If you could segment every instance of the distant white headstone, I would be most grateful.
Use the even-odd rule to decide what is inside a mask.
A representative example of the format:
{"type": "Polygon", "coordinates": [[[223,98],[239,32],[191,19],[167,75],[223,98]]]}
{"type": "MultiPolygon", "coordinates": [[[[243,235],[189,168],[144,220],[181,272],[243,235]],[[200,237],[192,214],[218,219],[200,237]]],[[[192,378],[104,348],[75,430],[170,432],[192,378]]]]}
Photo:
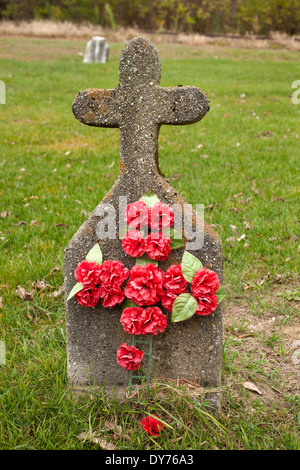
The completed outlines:
{"type": "Polygon", "coordinates": [[[96,36],[94,36],[87,44],[85,53],[83,61],[85,63],[98,62],[102,63],[106,63],[108,59],[109,51],[109,47],[104,37],[96,36]]]}

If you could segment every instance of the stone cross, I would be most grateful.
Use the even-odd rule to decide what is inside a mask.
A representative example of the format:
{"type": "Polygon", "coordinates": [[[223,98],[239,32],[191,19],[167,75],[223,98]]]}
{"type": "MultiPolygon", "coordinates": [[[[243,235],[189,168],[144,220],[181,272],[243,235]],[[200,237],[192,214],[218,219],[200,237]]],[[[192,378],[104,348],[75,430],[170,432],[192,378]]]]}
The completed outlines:
{"type": "MultiPolygon", "coordinates": [[[[138,200],[148,191],[152,191],[163,203],[184,207],[187,203],[161,174],[158,164],[158,136],[160,126],[164,124],[179,125],[191,124],[201,120],[209,109],[209,100],[199,88],[186,86],[160,87],[161,64],[158,52],[148,39],[138,37],[130,41],[122,51],[119,66],[119,85],[114,89],[88,89],[79,93],[73,103],[73,113],[78,120],[87,125],[120,129],[120,174],[115,184],[70,241],[65,251],[65,275],[66,299],[74,284],[74,272],[78,264],[95,244],[99,243],[105,259],[117,259],[130,269],[135,261],[123,252],[120,239],[98,239],[97,227],[107,205],[115,207],[117,215],[116,226],[122,225],[119,216],[119,202],[121,197],[126,197],[128,203],[138,200]]],[[[219,389],[221,378],[222,334],[221,304],[212,314],[205,318],[195,315],[187,321],[178,323],[169,323],[167,330],[153,339],[152,376],[164,380],[176,380],[183,379],[197,383],[209,391],[209,399],[215,408],[219,408],[219,389]]],[[[124,394],[128,373],[116,364],[116,351],[122,342],[131,340],[119,323],[122,307],[117,307],[110,311],[98,306],[88,312],[73,299],[66,302],[67,347],[68,359],[68,377],[78,386],[104,383],[118,395],[124,394]]],[[[191,251],[205,267],[213,269],[222,281],[222,245],[219,237],[203,219],[200,224],[198,215],[191,209],[188,228],[184,228],[183,236],[187,240],[191,239],[193,233],[202,232],[203,243],[191,251]]],[[[164,270],[172,264],[180,264],[184,249],[173,250],[168,260],[160,262],[159,266],[164,270]]]]}

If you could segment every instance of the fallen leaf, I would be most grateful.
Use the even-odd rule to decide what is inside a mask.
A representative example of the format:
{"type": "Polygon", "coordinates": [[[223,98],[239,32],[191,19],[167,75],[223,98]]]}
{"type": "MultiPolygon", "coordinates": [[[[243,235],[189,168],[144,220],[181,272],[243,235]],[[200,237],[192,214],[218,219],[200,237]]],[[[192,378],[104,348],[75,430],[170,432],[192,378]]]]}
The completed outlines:
{"type": "Polygon", "coordinates": [[[245,382],[241,384],[243,385],[243,387],[254,392],[258,393],[259,395],[263,395],[262,394],[258,388],[253,383],[249,382],[245,382]]]}
{"type": "Polygon", "coordinates": [[[24,288],[20,286],[19,285],[15,291],[15,293],[21,300],[25,301],[32,300],[33,296],[33,293],[28,291],[24,288]]]}
{"type": "Polygon", "coordinates": [[[2,211],[0,215],[2,218],[6,218],[8,213],[6,209],[2,211]]]}
{"type": "Polygon", "coordinates": [[[4,308],[3,307],[3,299],[0,295],[0,309],[4,308]]]}
{"type": "Polygon", "coordinates": [[[17,223],[12,225],[16,226],[27,225],[27,222],[25,221],[20,221],[17,223]]]}
{"type": "Polygon", "coordinates": [[[238,242],[246,238],[246,235],[244,234],[242,234],[241,237],[237,238],[237,240],[238,242]]]}
{"type": "Polygon", "coordinates": [[[64,284],[62,284],[58,290],[59,291],[54,291],[53,293],[53,297],[55,297],[55,298],[60,296],[64,293],[65,289],[64,284]]]}
{"type": "Polygon", "coordinates": [[[182,176],[182,174],[176,174],[172,176],[171,179],[174,180],[180,179],[182,176]]]}
{"type": "Polygon", "coordinates": [[[121,435],[122,431],[122,429],[120,425],[117,425],[117,424],[110,421],[106,421],[105,420],[104,425],[108,430],[113,431],[120,435],[121,435]]]}
{"type": "Polygon", "coordinates": [[[46,288],[47,286],[46,282],[42,279],[38,280],[34,282],[34,287],[38,290],[42,290],[46,288]]]}
{"type": "Polygon", "coordinates": [[[33,323],[37,323],[37,322],[39,318],[37,313],[35,309],[32,307],[28,305],[27,306],[27,316],[33,323]],[[31,314],[31,311],[34,315],[34,319],[33,316],[31,314]]]}
{"type": "Polygon", "coordinates": [[[63,223],[59,223],[54,226],[59,227],[63,227],[68,228],[68,225],[63,223]]]}
{"type": "Polygon", "coordinates": [[[31,220],[30,225],[33,226],[39,226],[39,222],[36,220],[31,220]]]}
{"type": "Polygon", "coordinates": [[[88,432],[82,432],[78,437],[79,439],[83,441],[83,442],[88,441],[95,444],[98,444],[102,449],[107,450],[115,450],[116,446],[113,444],[108,442],[95,432],[94,433],[88,432]]]}

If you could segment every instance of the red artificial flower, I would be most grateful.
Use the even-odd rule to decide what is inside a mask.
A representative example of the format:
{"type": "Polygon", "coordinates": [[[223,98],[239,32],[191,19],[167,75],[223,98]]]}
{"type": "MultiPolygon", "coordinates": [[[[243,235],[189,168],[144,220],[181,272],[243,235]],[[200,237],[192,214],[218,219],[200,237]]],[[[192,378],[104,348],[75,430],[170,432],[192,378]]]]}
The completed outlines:
{"type": "Polygon", "coordinates": [[[102,297],[102,305],[105,307],[111,308],[122,303],[125,298],[125,294],[123,290],[119,287],[100,286],[99,291],[99,295],[101,299],[102,297]]]}
{"type": "Polygon", "coordinates": [[[173,225],[174,221],[174,212],[170,205],[168,205],[162,202],[156,202],[150,209],[150,226],[152,230],[160,230],[164,228],[169,228],[173,225]]]}
{"type": "Polygon", "coordinates": [[[218,297],[214,294],[206,294],[208,295],[196,299],[197,301],[197,309],[195,313],[198,315],[204,316],[209,315],[217,308],[218,302],[218,297]]]}
{"type": "Polygon", "coordinates": [[[80,291],[75,294],[75,297],[80,305],[87,307],[95,307],[98,303],[100,299],[100,295],[99,288],[96,287],[92,285],[88,286],[84,286],[84,288],[80,291]]]}
{"type": "Polygon", "coordinates": [[[147,204],[142,201],[137,201],[127,205],[125,212],[124,220],[128,224],[130,228],[139,229],[145,226],[148,226],[149,214],[149,210],[147,204]]]}
{"type": "Polygon", "coordinates": [[[184,293],[188,283],[183,276],[182,271],[181,265],[180,264],[178,265],[173,265],[168,268],[165,273],[163,277],[163,286],[166,290],[171,292],[175,294],[179,294],[184,293]]]}
{"type": "Polygon", "coordinates": [[[172,312],[172,310],[173,304],[176,299],[178,296],[178,295],[170,291],[167,291],[161,299],[162,305],[168,312],[172,312]]]}
{"type": "Polygon", "coordinates": [[[151,263],[146,265],[136,265],[131,269],[128,283],[125,289],[125,296],[138,305],[142,306],[145,305],[152,305],[158,302],[163,294],[162,281],[163,274],[161,270],[151,263]]]}
{"type": "Polygon", "coordinates": [[[100,283],[100,275],[101,267],[98,263],[89,261],[83,261],[78,264],[78,265],[75,271],[75,276],[78,282],[82,283],[85,286],[91,285],[95,285],[100,283]]]}
{"type": "Polygon", "coordinates": [[[216,273],[206,268],[202,268],[196,272],[192,280],[191,289],[193,293],[195,298],[198,298],[206,294],[215,294],[219,288],[219,279],[216,273]]]}
{"type": "Polygon", "coordinates": [[[122,314],[120,320],[124,328],[124,331],[129,334],[135,335],[139,335],[143,334],[142,327],[143,320],[142,315],[144,311],[145,310],[141,307],[128,307],[124,309],[122,314]]]}
{"type": "Polygon", "coordinates": [[[165,426],[164,424],[157,420],[158,416],[153,415],[157,417],[155,418],[151,416],[144,417],[141,421],[142,426],[145,431],[151,436],[157,436],[161,433],[160,432],[165,426]]]}
{"type": "Polygon", "coordinates": [[[167,259],[171,251],[170,242],[171,244],[171,239],[167,235],[162,232],[158,232],[154,233],[150,233],[146,239],[146,252],[149,258],[154,260],[161,261],[167,259]]]}
{"type": "Polygon", "coordinates": [[[143,357],[143,351],[139,350],[134,346],[129,346],[125,343],[124,343],[120,345],[120,349],[117,350],[117,361],[119,365],[130,371],[137,370],[139,367],[143,357]]]}
{"type": "Polygon", "coordinates": [[[100,275],[101,285],[105,287],[121,287],[129,275],[129,269],[125,267],[120,261],[109,260],[102,263],[101,268],[100,275]]]}
{"type": "Polygon", "coordinates": [[[161,309],[157,307],[148,307],[143,311],[142,316],[143,321],[141,329],[142,329],[142,334],[148,335],[150,334],[157,335],[157,331],[162,333],[165,329],[167,325],[167,319],[166,315],[162,313],[161,309]]]}
{"type": "Polygon", "coordinates": [[[146,241],[141,232],[137,230],[129,230],[124,236],[122,241],[122,245],[124,252],[132,257],[136,258],[142,256],[145,252],[146,245],[146,241]]]}

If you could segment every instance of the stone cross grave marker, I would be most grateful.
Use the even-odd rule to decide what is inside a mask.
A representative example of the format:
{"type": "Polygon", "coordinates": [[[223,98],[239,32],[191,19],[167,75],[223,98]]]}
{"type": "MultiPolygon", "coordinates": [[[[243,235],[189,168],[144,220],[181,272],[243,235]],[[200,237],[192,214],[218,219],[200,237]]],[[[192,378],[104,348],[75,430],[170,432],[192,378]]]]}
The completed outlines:
{"type": "Polygon", "coordinates": [[[109,51],[109,46],[106,41],[104,37],[96,36],[95,36],[87,43],[83,61],[85,63],[90,63],[95,62],[106,63],[108,59],[109,51]]]}
{"type": "MultiPolygon", "coordinates": [[[[171,265],[180,264],[185,250],[201,261],[203,266],[214,271],[222,282],[222,246],[219,236],[192,208],[160,172],[158,164],[158,135],[161,124],[182,125],[194,123],[202,119],[209,109],[209,102],[205,94],[198,88],[190,86],[160,87],[161,65],[158,52],[149,40],[139,37],[130,41],[123,49],[119,64],[119,85],[114,89],[89,89],[79,92],[73,103],[73,113],[80,122],[91,126],[120,128],[120,174],[114,185],[73,237],[65,249],[65,274],[66,300],[75,283],[74,273],[77,266],[95,245],[99,244],[105,260],[119,260],[130,270],[136,261],[124,252],[119,236],[122,228],[124,206],[138,200],[150,191],[161,201],[174,207],[175,214],[184,214],[184,224],[182,231],[186,246],[173,251],[167,260],[159,262],[159,267],[164,271],[171,265]],[[116,228],[112,225],[103,235],[102,224],[108,215],[112,215],[116,228]]],[[[72,298],[66,302],[67,353],[68,376],[76,387],[104,384],[120,396],[124,396],[129,373],[117,364],[116,351],[124,341],[131,342],[130,334],[125,333],[119,319],[124,307],[120,305],[108,310],[99,304],[94,308],[85,308],[72,298]]],[[[222,326],[221,304],[211,315],[205,316],[194,315],[186,321],[171,323],[168,311],[168,325],[165,331],[153,338],[153,347],[151,377],[176,381],[180,379],[198,384],[208,392],[208,400],[218,409],[219,402],[218,388],[221,382],[222,326]]]]}

